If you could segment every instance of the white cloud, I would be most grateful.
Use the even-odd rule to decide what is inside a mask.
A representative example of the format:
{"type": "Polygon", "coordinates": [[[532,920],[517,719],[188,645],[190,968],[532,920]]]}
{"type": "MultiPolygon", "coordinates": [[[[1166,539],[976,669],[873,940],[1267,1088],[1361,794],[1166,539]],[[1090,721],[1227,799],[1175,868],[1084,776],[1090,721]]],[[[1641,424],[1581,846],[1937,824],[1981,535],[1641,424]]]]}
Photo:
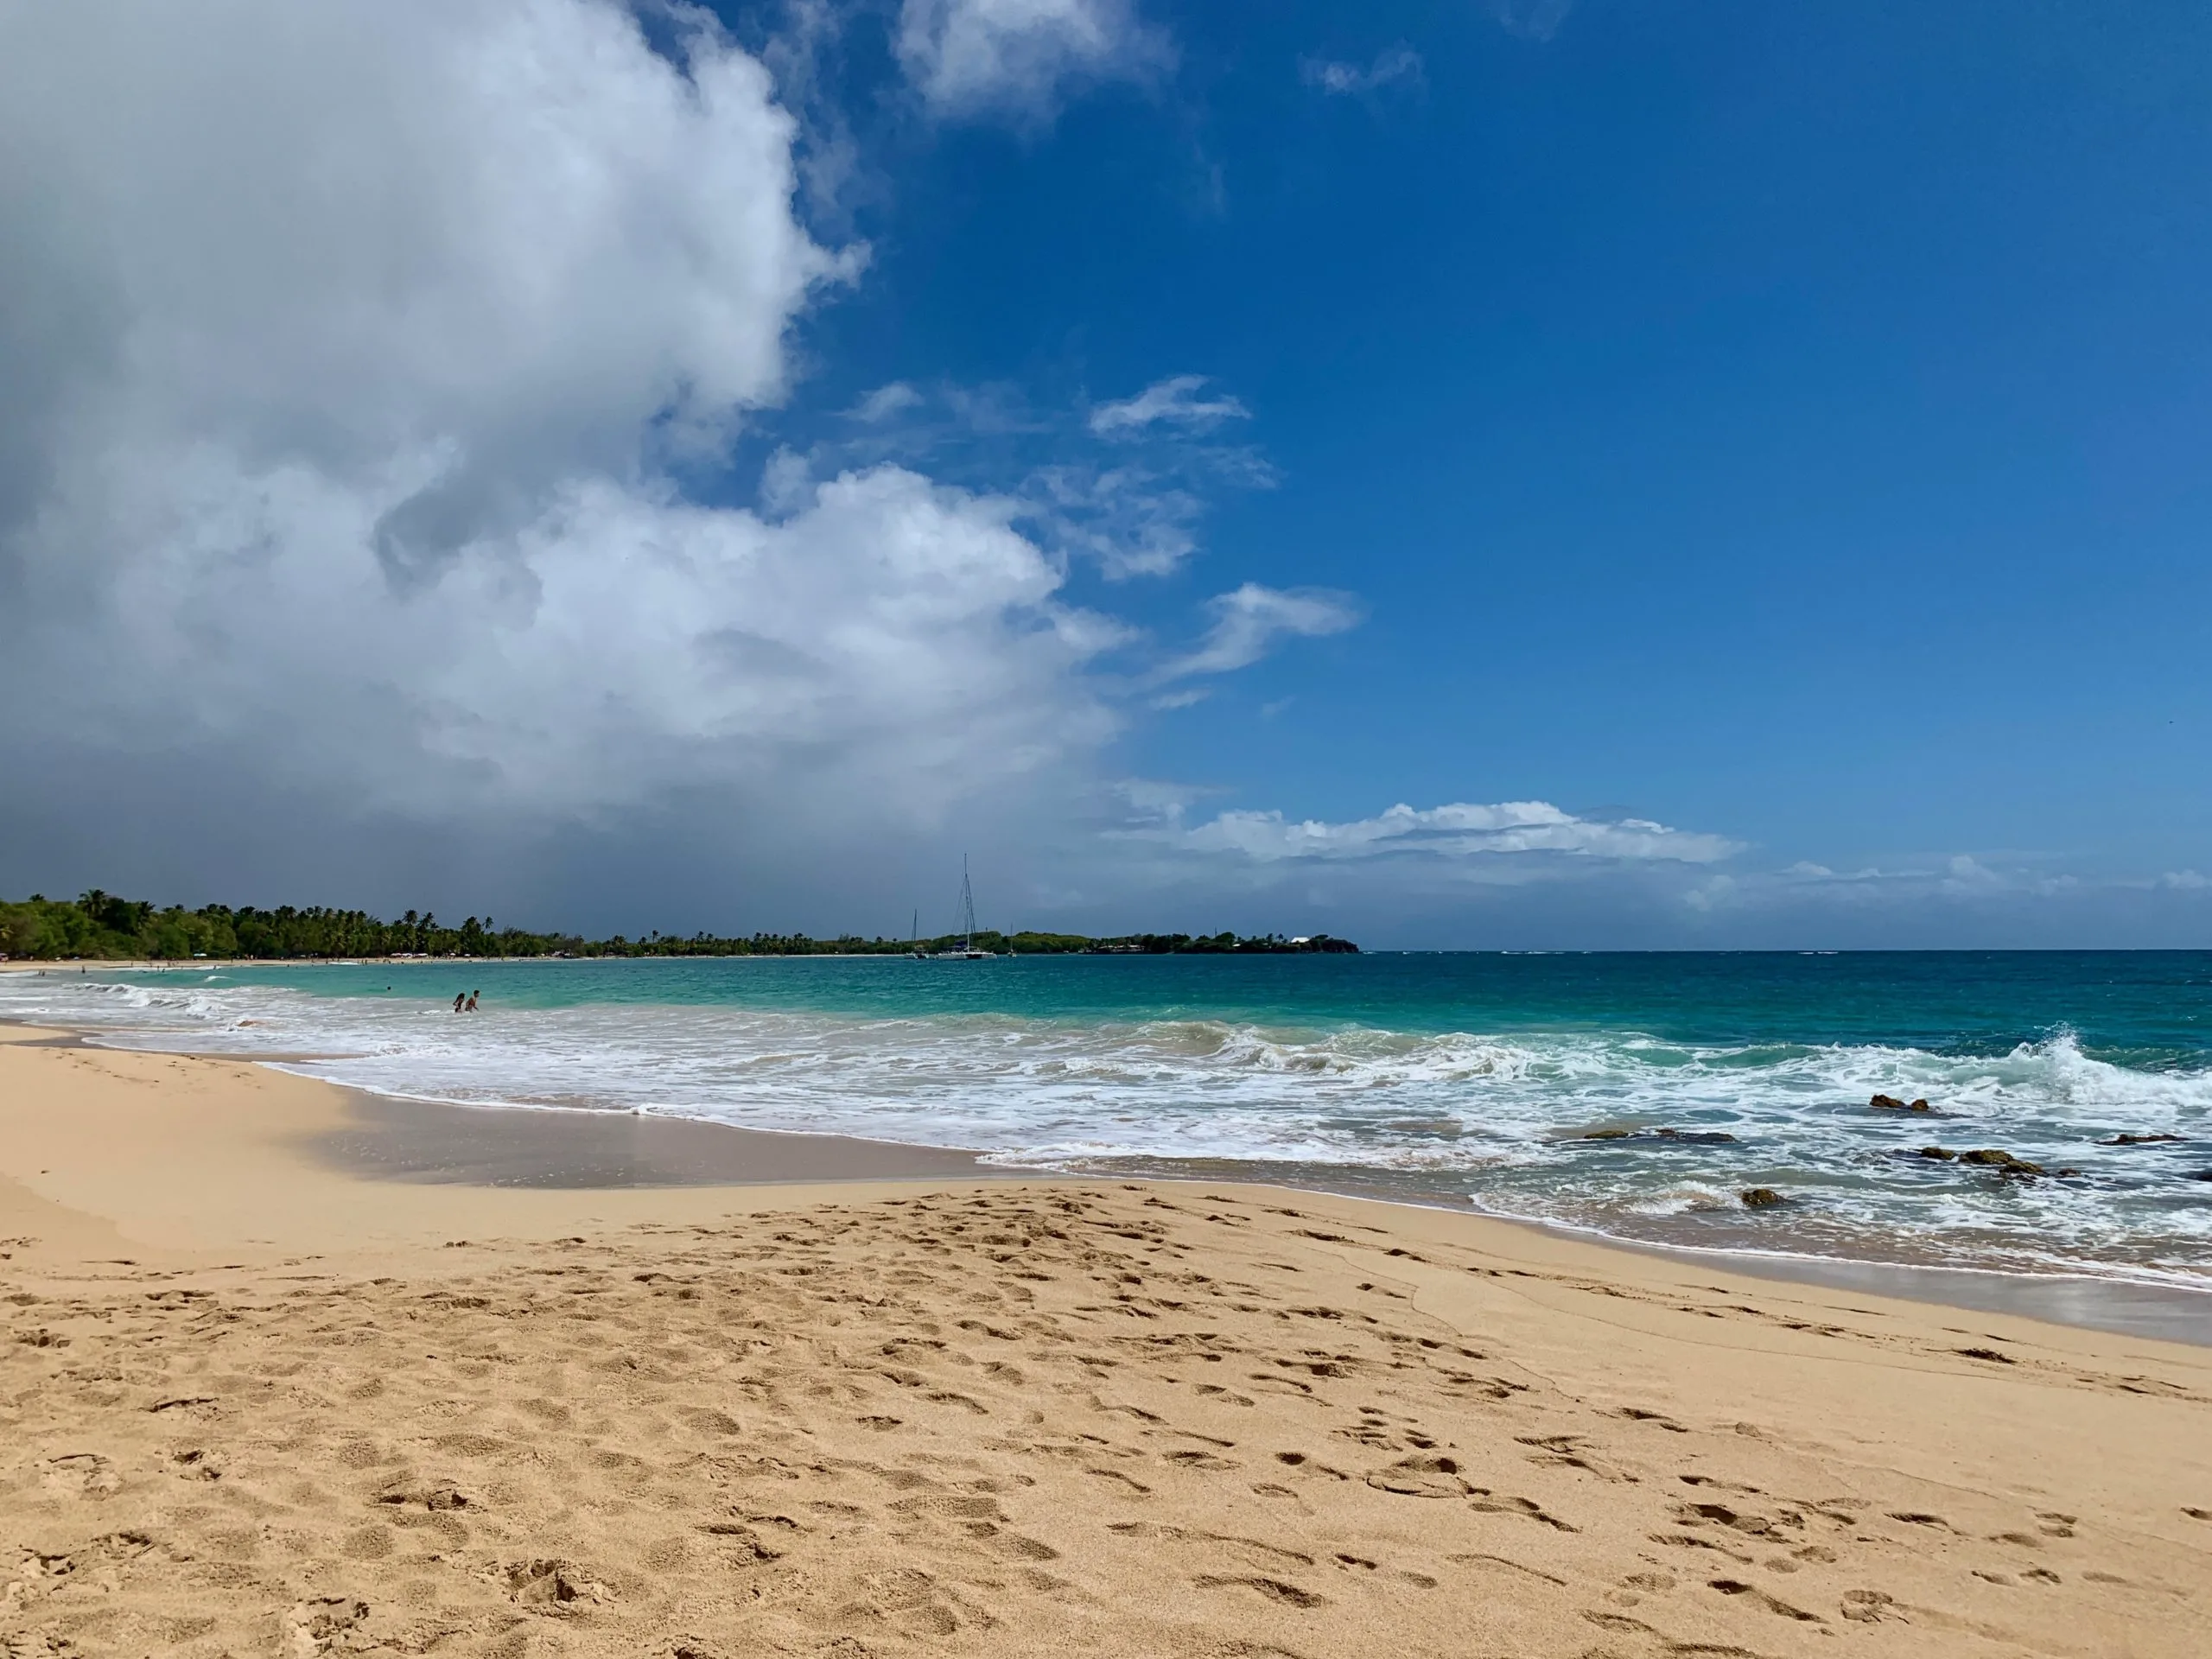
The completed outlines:
{"type": "Polygon", "coordinates": [[[930,110],[943,118],[966,118],[999,111],[1032,120],[1047,118],[1071,87],[1109,79],[1146,80],[1173,64],[1173,48],[1165,35],[1141,22],[1131,0],[903,0],[895,46],[901,63],[930,110]]]}
{"type": "Polygon", "coordinates": [[[802,457],[779,456],[761,492],[772,515],[687,503],[664,479],[672,453],[702,454],[787,387],[786,334],[813,294],[851,269],[793,218],[792,128],[759,63],[688,13],[680,63],[650,50],[630,12],[604,0],[383,0],[294,9],[59,7],[0,10],[0,379],[11,388],[0,415],[0,751],[33,740],[79,754],[224,753],[238,802],[312,793],[340,810],[589,816],[681,789],[761,791],[796,817],[860,798],[920,816],[995,779],[1090,751],[1116,725],[1080,671],[1127,632],[1059,602],[1060,569],[1014,525],[1018,504],[888,465],[849,468],[817,485],[802,457]]]}
{"type": "Polygon", "coordinates": [[[2008,885],[2007,878],[1970,855],[1955,855],[1947,861],[1942,884],[1945,891],[1955,894],[1986,893],[2001,890],[2008,885]]]}
{"type": "Polygon", "coordinates": [[[870,425],[879,424],[922,404],[923,397],[912,385],[902,381],[893,381],[867,393],[847,414],[849,418],[870,425]]]}
{"type": "Polygon", "coordinates": [[[649,50],[627,12],[588,0],[470,0],[458,4],[325,5],[288,14],[281,29],[256,9],[10,8],[0,33],[0,128],[13,295],[10,366],[53,387],[50,403],[7,438],[34,447],[66,511],[86,509],[140,458],[188,452],[200,477],[226,461],[244,475],[298,464],[380,501],[375,543],[394,573],[429,578],[463,541],[527,519],[532,494],[578,468],[620,473],[637,466],[646,442],[696,444],[785,391],[784,331],[810,291],[840,268],[792,219],[790,119],[773,105],[761,66],[709,33],[690,36],[687,72],[649,50]]]}
{"type": "Polygon", "coordinates": [[[1162,693],[1150,699],[1148,706],[1157,711],[1171,711],[1194,706],[1206,700],[1211,694],[1211,688],[1185,688],[1162,693]]]}
{"type": "Polygon", "coordinates": [[[1233,396],[1205,400],[1198,395],[1208,383],[1208,377],[1185,374],[1159,380],[1130,399],[1102,404],[1094,409],[1088,420],[1090,431],[1101,435],[1137,432],[1157,424],[1205,429],[1224,420],[1249,418],[1249,410],[1233,396]]]}
{"type": "Polygon", "coordinates": [[[1140,467],[1099,469],[1074,466],[1053,466],[1039,469],[1026,481],[1025,493],[1033,516],[1046,526],[1055,545],[1096,559],[1104,575],[1113,580],[1168,574],[1198,549],[1195,526],[1205,511],[1202,501],[1191,491],[1140,467]]]}
{"type": "Polygon", "coordinates": [[[1382,51],[1369,67],[1347,62],[1309,58],[1300,61],[1301,80],[1331,96],[1369,94],[1400,80],[1419,81],[1424,70],[1421,58],[1402,42],[1382,51]]]}
{"type": "Polygon", "coordinates": [[[1691,906],[1702,910],[1815,907],[1825,912],[1875,913],[1934,905],[1980,906],[1999,901],[2063,899],[2101,885],[2110,891],[2177,884],[2172,874],[2154,882],[2109,880],[2095,885],[2077,874],[2017,861],[2021,855],[1957,854],[1891,867],[1870,865],[1843,871],[1804,860],[1772,870],[1742,872],[1733,878],[1709,882],[1685,895],[1691,906]]]}
{"type": "Polygon", "coordinates": [[[1101,741],[1113,719],[1071,679],[1071,671],[1122,637],[1113,624],[1054,605],[1058,573],[1006,523],[1013,504],[943,489],[902,468],[883,467],[785,496],[791,516],[773,524],[743,511],[696,507],[602,478],[574,480],[502,546],[471,548],[429,594],[394,591],[371,552],[372,518],[361,499],[297,469],[261,478],[259,491],[136,572],[141,593],[118,601],[99,620],[106,651],[162,671],[162,706],[146,708],[130,684],[76,689],[61,719],[183,742],[212,731],[249,730],[289,785],[365,791],[383,804],[433,815],[477,809],[583,815],[646,799],[673,785],[770,792],[793,815],[880,790],[922,818],[965,793],[1101,741]]]}
{"type": "Polygon", "coordinates": [[[1344,861],[1398,855],[1447,861],[1490,860],[1517,855],[1564,855],[1573,859],[1630,862],[1713,863],[1743,851],[1743,844],[1721,836],[1680,830],[1646,820],[1599,821],[1580,817],[1541,801],[1488,804],[1452,804],[1419,811],[1402,803],[1372,818],[1345,823],[1287,820],[1280,812],[1226,811],[1207,823],[1177,832],[1179,844],[1195,851],[1235,853],[1263,863],[1293,860],[1344,861]]]}
{"type": "Polygon", "coordinates": [[[1211,499],[1223,489],[1266,489],[1278,482],[1274,469],[1255,447],[1216,440],[1211,427],[1245,410],[1233,397],[1199,401],[1191,395],[1203,379],[1185,376],[1160,383],[1139,397],[1109,408],[1038,405],[1014,386],[939,383],[925,396],[901,381],[871,392],[845,413],[848,427],[812,451],[817,469],[828,474],[894,460],[1023,501],[1021,521],[1054,554],[1092,560],[1110,581],[1167,574],[1198,550],[1199,528],[1211,499]]]}
{"type": "Polygon", "coordinates": [[[1154,677],[1163,681],[1199,675],[1227,672],[1255,664],[1283,637],[1320,637],[1348,630],[1361,621],[1360,611],[1348,595],[1317,589],[1279,590],[1249,582],[1208,602],[1214,615],[1214,624],[1196,649],[1160,666],[1154,677]]]}
{"type": "Polygon", "coordinates": [[[2212,887],[2212,879],[2192,868],[2167,872],[2159,878],[2158,885],[2169,890],[2182,891],[2203,891],[2212,887]]]}
{"type": "Polygon", "coordinates": [[[1551,40],[1573,7],[1576,0],[1488,0],[1488,8],[1494,19],[1511,34],[1541,42],[1551,40]]]}

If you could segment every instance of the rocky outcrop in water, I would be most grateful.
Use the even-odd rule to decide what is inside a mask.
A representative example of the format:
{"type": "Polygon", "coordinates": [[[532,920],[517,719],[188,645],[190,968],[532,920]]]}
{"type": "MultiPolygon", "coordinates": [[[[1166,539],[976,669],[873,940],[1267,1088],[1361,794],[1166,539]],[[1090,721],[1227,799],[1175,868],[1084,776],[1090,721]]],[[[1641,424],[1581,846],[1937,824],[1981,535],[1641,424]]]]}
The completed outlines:
{"type": "Polygon", "coordinates": [[[1578,1138],[1586,1141],[1662,1141],[1678,1144],[1707,1145],[1734,1143],[1738,1138],[1727,1132],[1690,1130],[1666,1128],[1648,1130],[1614,1127],[1588,1132],[1578,1138]]]}
{"type": "Polygon", "coordinates": [[[2160,1132],[2146,1134],[2119,1134],[2109,1139],[2097,1142],[2101,1145],[2120,1147],[2180,1141],[2185,1138],[2177,1134],[2160,1132]]]}
{"type": "Polygon", "coordinates": [[[1871,1098],[1869,1104],[1872,1109],[1884,1110],[1907,1111],[1919,1113],[1932,1113],[1934,1109],[1926,1098],[1916,1098],[1909,1103],[1886,1094],[1878,1093],[1871,1098]]]}
{"type": "Polygon", "coordinates": [[[1897,1155],[1941,1161],[1954,1161],[1970,1166],[1994,1168],[2001,1176],[2031,1179],[2049,1174],[2060,1178],[2079,1177],[2082,1172],[2076,1168],[2063,1167],[2053,1171],[2000,1149],[1988,1148],[1961,1152],[1933,1144],[1908,1151],[1901,1150],[1897,1155]]]}
{"type": "Polygon", "coordinates": [[[1780,1205],[1784,1202],[1783,1196],[1774,1189],[1764,1187],[1757,1187],[1742,1191],[1739,1195],[1742,1203],[1748,1208],[1764,1208],[1780,1205]]]}
{"type": "Polygon", "coordinates": [[[2040,1166],[1999,1148],[1984,1148],[1958,1154],[1958,1160],[1961,1164],[1995,1168],[2000,1175],[2010,1177],[2036,1177],[2048,1173],[2040,1166]]]}

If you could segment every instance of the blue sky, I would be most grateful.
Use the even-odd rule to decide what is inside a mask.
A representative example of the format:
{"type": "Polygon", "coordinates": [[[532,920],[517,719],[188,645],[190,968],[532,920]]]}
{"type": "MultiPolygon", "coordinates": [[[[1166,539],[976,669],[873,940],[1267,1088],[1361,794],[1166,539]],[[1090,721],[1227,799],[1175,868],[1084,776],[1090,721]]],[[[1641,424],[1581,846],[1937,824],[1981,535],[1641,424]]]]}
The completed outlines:
{"type": "MultiPolygon", "coordinates": [[[[255,869],[387,903],[442,881],[556,918],[875,927],[967,848],[988,861],[1008,924],[1319,927],[1413,945],[2212,944],[2204,415],[2212,14],[2175,4],[1450,4],[1190,9],[1108,0],[906,0],[899,7],[725,9],[715,64],[764,74],[743,126],[683,134],[682,101],[634,64],[632,96],[670,100],[668,153],[639,161],[619,121],[574,140],[621,150],[630,192],[571,241],[643,247],[728,217],[685,168],[761,166],[752,207],[807,244],[775,265],[734,245],[706,287],[770,293],[741,353],[722,323],[656,341],[595,308],[482,371],[578,392],[566,424],[451,397],[439,371],[375,390],[406,416],[370,431],[348,404],[359,442],[326,475],[470,474],[412,518],[361,485],[365,537],[302,518],[259,533],[382,575],[397,605],[481,606],[507,671],[464,645],[378,690],[366,673],[327,692],[389,772],[289,753],[271,709],[286,663],[153,740],[143,710],[29,714],[19,753],[113,749],[138,767],[237,768],[243,816],[86,842],[59,819],[16,830],[4,887],[238,882],[255,869]],[[544,660],[513,609],[662,533],[671,499],[787,543],[802,567],[834,518],[865,549],[893,479],[940,493],[965,533],[1001,524],[1040,563],[993,590],[988,633],[900,636],[900,652],[970,653],[1004,703],[928,702],[931,721],[826,725],[861,658],[837,658],[818,696],[747,696],[715,723],[651,720],[524,773],[525,713],[485,753],[435,709],[457,700],[485,721],[544,660]],[[1547,803],[1564,823],[1531,836],[1457,821],[1375,831],[1395,804],[1547,803]],[[596,479],[633,493],[605,545],[582,541],[575,493],[596,479]],[[276,798],[329,830],[318,858],[257,841],[276,798]],[[391,524],[461,523],[416,565],[391,552],[391,524]],[[470,688],[379,724],[425,680],[470,688]],[[1039,667],[1024,641],[1049,612],[1063,655],[1039,667]],[[628,354],[645,365],[629,404],[601,391],[628,354]],[[882,484],[866,507],[832,501],[840,477],[882,484]],[[722,387],[701,421],[670,385],[722,387]]],[[[48,645],[65,633],[41,559],[73,569],[130,532],[91,524],[13,557],[29,629],[48,645]]],[[[607,674],[593,709],[643,707],[665,620],[641,618],[635,638],[562,668],[563,688],[607,674]]],[[[632,31],[680,74],[702,74],[698,19],[563,1],[588,27],[632,31]]],[[[773,640],[804,657],[881,609],[818,601],[773,640]]],[[[344,71],[359,118],[325,143],[359,150],[398,99],[344,71]]],[[[309,271],[289,295],[310,330],[364,302],[309,271]]],[[[237,68],[159,67],[155,89],[200,109],[237,68]]],[[[409,95],[440,52],[475,50],[461,26],[427,22],[409,95]]],[[[241,438],[233,488],[267,499],[270,461],[241,438]]],[[[716,588],[731,615],[690,641],[751,637],[752,600],[716,588]]],[[[143,454],[143,423],[118,419],[98,455],[143,454]]],[[[203,340],[215,326],[180,298],[173,332],[203,340]]],[[[61,518],[28,485],[10,522],[61,518]]],[[[865,595],[867,555],[834,586],[865,595]]],[[[492,173],[477,213],[511,207],[492,173]]],[[[285,104],[271,123],[334,120],[285,104]]]]}
{"type": "Polygon", "coordinates": [[[1726,830],[1775,854],[1853,867],[1976,854],[2078,874],[2145,877],[2205,862],[2212,822],[2203,663],[2212,658],[2204,468],[2208,16],[2186,7],[1637,5],[1583,3],[1538,39],[1471,3],[1374,9],[1349,28],[1339,7],[1161,12],[1183,54],[1175,75],[1075,97],[1048,129],[970,123],[894,152],[872,282],[821,321],[834,399],[883,379],[1006,382],[1045,395],[1121,396],[1167,372],[1203,372],[1254,411],[1244,435],[1281,473],[1274,490],[1222,493],[1165,611],[1221,574],[1353,589],[1370,613],[1357,632],[1273,659],[1132,744],[1146,772],[1214,778],[1248,802],[1325,818],[1360,817],[1382,800],[1540,798],[1726,830]],[[1314,64],[1385,71],[1382,85],[1332,95],[1314,64]]]}

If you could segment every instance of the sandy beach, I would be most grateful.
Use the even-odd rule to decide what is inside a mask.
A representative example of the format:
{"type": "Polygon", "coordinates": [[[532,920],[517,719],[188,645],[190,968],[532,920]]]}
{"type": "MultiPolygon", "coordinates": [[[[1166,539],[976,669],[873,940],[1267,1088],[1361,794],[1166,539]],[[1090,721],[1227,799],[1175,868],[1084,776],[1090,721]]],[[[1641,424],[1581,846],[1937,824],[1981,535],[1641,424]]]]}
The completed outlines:
{"type": "Polygon", "coordinates": [[[10,1654],[960,1654],[1421,1655],[2196,1654],[2212,1600],[2212,1350],[1724,1272],[1452,1214],[1251,1186],[1007,1178],[951,1154],[607,1118],[534,1143],[530,1115],[401,1108],[239,1062],[103,1051],[17,1029],[0,1035],[0,1639],[10,1654]]]}

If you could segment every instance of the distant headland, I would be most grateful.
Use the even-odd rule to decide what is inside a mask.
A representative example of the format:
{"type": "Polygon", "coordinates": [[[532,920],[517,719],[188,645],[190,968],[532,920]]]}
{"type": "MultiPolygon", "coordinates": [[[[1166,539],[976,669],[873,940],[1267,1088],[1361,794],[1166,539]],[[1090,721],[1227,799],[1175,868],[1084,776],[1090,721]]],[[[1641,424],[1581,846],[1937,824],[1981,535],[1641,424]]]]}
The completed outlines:
{"type": "MultiPolygon", "coordinates": [[[[603,957],[896,955],[950,948],[964,936],[899,940],[846,935],[822,940],[802,934],[613,936],[606,939],[495,927],[492,918],[470,916],[457,926],[412,910],[390,922],[361,911],[324,907],[234,908],[212,905],[192,910],[119,898],[94,888],[74,899],[0,900],[0,959],[98,961],[296,960],[382,957],[603,957]]],[[[977,950],[1009,955],[1357,954],[1357,944],[1329,936],[1143,933],[1103,938],[1049,932],[977,930],[972,942],[977,950]]]]}

